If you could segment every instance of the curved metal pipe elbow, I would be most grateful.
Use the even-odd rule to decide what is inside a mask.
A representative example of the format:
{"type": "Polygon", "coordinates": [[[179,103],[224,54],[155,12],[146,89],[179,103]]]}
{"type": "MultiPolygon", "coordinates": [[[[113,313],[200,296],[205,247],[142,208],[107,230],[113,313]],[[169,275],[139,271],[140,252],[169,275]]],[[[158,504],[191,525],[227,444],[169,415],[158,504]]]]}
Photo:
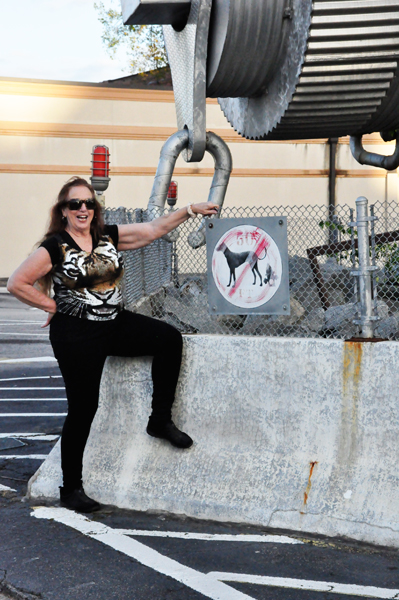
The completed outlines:
{"type": "MultiPolygon", "coordinates": [[[[163,215],[167,196],[177,158],[184,149],[188,147],[189,139],[189,131],[185,129],[177,132],[169,137],[162,147],[159,161],[147,207],[149,219],[153,220],[163,215]]],[[[177,240],[179,236],[179,232],[175,230],[165,235],[161,238],[169,242],[173,242],[177,240]]]]}
{"type": "MultiPolygon", "coordinates": [[[[221,209],[222,209],[233,165],[231,153],[226,143],[218,136],[212,132],[207,132],[206,139],[206,150],[214,157],[215,170],[211,186],[207,200],[220,206],[217,214],[209,218],[220,218],[221,209]]],[[[199,227],[196,231],[190,233],[188,237],[188,242],[191,247],[196,249],[204,245],[206,241],[205,234],[206,230],[205,228],[208,217],[203,218],[199,227]]]]}
{"type": "MultiPolygon", "coordinates": [[[[150,221],[163,215],[167,196],[176,161],[183,149],[188,147],[189,139],[188,130],[181,130],[172,135],[165,143],[161,149],[160,158],[147,208],[150,221]]],[[[212,132],[207,132],[206,141],[206,150],[213,156],[215,164],[215,170],[209,194],[208,201],[215,203],[220,207],[218,214],[214,216],[219,218],[223,204],[232,168],[232,159],[230,151],[226,143],[218,136],[212,132]]],[[[206,219],[203,218],[199,228],[188,236],[188,242],[192,248],[197,248],[205,244],[205,231],[206,219]]],[[[162,237],[167,241],[175,242],[180,234],[175,230],[162,237]]]]}
{"type": "Polygon", "coordinates": [[[350,147],[353,157],[361,164],[382,168],[388,170],[388,171],[396,169],[399,165],[399,132],[396,138],[396,144],[394,154],[387,156],[369,152],[363,148],[362,141],[362,135],[358,136],[350,136],[350,147]]]}

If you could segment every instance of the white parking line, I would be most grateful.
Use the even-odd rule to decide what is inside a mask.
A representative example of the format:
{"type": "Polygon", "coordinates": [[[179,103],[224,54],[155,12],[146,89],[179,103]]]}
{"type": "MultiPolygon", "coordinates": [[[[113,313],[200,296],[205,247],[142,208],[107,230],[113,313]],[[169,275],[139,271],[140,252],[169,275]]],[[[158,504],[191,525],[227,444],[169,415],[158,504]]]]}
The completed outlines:
{"type": "Polygon", "coordinates": [[[54,379],[63,377],[60,375],[49,375],[47,376],[40,376],[26,377],[10,378],[0,379],[0,382],[15,381],[29,380],[46,379],[54,379]]]}
{"type": "Polygon", "coordinates": [[[49,338],[49,334],[34,333],[18,332],[0,332],[0,336],[17,336],[22,337],[20,336],[36,337],[40,337],[40,338],[44,337],[49,338]]]}
{"type": "Polygon", "coordinates": [[[261,576],[231,573],[211,572],[207,574],[219,581],[237,582],[284,588],[321,592],[326,592],[345,595],[351,595],[369,598],[387,599],[385,600],[397,599],[399,594],[399,589],[380,588],[371,586],[365,586],[350,584],[344,584],[329,582],[306,580],[286,578],[261,576]]]}
{"type": "Polygon", "coordinates": [[[0,392],[4,391],[9,392],[16,392],[21,390],[24,392],[28,392],[43,390],[65,390],[65,388],[64,387],[58,388],[54,387],[48,388],[21,388],[17,387],[13,388],[4,388],[0,387],[0,392]]]}
{"type": "Polygon", "coordinates": [[[68,414],[66,413],[0,413],[0,417],[50,417],[65,416],[68,414]]]}
{"type": "Polygon", "coordinates": [[[5,491],[10,491],[15,492],[16,490],[7,486],[5,486],[1,484],[0,485],[0,492],[5,491]]]}
{"type": "Polygon", "coordinates": [[[144,530],[120,529],[114,529],[113,531],[123,535],[134,536],[157,537],[182,539],[208,541],[237,542],[264,543],[300,544],[305,544],[301,541],[287,536],[271,535],[249,535],[210,534],[206,534],[186,532],[179,532],[144,530]]]}
{"type": "Polygon", "coordinates": [[[38,454],[36,455],[0,455],[0,459],[3,460],[28,459],[44,460],[46,459],[48,455],[44,454],[38,454]]]}
{"type": "Polygon", "coordinates": [[[28,358],[6,359],[0,359],[0,364],[24,363],[43,362],[56,362],[56,361],[55,357],[30,357],[32,358],[28,358]]]}
{"type": "Polygon", "coordinates": [[[46,441],[54,441],[59,439],[59,435],[35,433],[0,433],[0,439],[5,438],[12,438],[33,440],[46,441]]]}
{"type": "Polygon", "coordinates": [[[0,325],[5,324],[18,324],[23,325],[28,324],[41,325],[44,323],[41,321],[18,320],[12,319],[8,320],[0,319],[0,325]]]}
{"type": "Polygon", "coordinates": [[[117,532],[104,524],[90,520],[82,515],[60,508],[37,507],[31,514],[37,518],[53,520],[70,527],[89,537],[102,543],[134,559],[141,564],[150,568],[179,582],[213,600],[252,600],[254,599],[219,581],[163,555],[139,542],[117,532]]]}
{"type": "MultiPolygon", "coordinates": [[[[152,532],[136,530],[113,529],[96,521],[92,521],[83,515],[61,508],[36,507],[31,515],[37,518],[56,521],[72,528],[83,534],[133,558],[138,562],[178,581],[213,600],[253,600],[253,598],[226,585],[222,582],[236,582],[282,588],[348,595],[389,600],[399,599],[399,590],[369,586],[320,581],[219,572],[211,572],[207,574],[197,571],[163,555],[139,542],[128,537],[126,531],[131,535],[147,535],[151,533],[164,533],[171,537],[175,537],[176,532],[152,532]]],[[[208,539],[227,538],[223,541],[242,541],[241,538],[283,538],[287,536],[247,536],[243,535],[233,536],[212,536],[208,539]]],[[[289,541],[283,543],[299,543],[287,537],[289,541]]],[[[206,539],[195,537],[194,539],[206,539]]]]}
{"type": "MultiPolygon", "coordinates": [[[[18,398],[0,399],[0,402],[39,402],[43,401],[48,402],[57,402],[64,401],[68,400],[65,397],[61,398],[18,398]]],[[[1,392],[1,387],[0,390],[1,392]]]]}

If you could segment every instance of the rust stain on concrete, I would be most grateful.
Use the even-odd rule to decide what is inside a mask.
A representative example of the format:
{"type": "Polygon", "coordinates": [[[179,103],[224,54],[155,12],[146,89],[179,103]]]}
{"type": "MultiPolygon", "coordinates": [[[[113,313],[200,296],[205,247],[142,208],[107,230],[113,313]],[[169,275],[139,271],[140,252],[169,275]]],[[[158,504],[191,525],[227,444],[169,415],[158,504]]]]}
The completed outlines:
{"type": "MultiPolygon", "coordinates": [[[[343,347],[343,368],[341,421],[342,423],[340,435],[337,459],[337,465],[349,467],[355,463],[358,450],[358,407],[362,376],[362,369],[363,343],[355,341],[345,341],[343,347]]],[[[342,479],[342,471],[340,476],[342,479]]]]}
{"type": "Polygon", "coordinates": [[[363,346],[361,342],[344,342],[343,371],[343,391],[345,396],[351,387],[356,396],[359,385],[362,361],[362,356],[363,346]]]}
{"type": "MultiPolygon", "coordinates": [[[[304,508],[306,505],[308,500],[311,487],[312,483],[311,480],[315,466],[318,464],[318,461],[314,461],[310,462],[310,469],[307,486],[304,493],[304,508]]],[[[300,511],[300,514],[306,514],[302,511],[300,511]]]]}

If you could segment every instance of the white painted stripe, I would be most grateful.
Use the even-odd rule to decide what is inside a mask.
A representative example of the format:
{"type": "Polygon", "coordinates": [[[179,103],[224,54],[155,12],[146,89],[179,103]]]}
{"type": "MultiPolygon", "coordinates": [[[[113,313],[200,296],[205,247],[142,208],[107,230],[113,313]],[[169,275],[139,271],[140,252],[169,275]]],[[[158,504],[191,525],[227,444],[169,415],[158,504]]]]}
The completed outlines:
{"type": "Polygon", "coordinates": [[[26,377],[10,378],[0,379],[0,382],[13,381],[31,380],[44,379],[49,379],[62,378],[62,376],[60,375],[49,375],[47,376],[40,376],[26,377]]]}
{"type": "MultiPolygon", "coordinates": [[[[43,402],[41,401],[50,402],[57,402],[64,401],[68,400],[65,397],[61,398],[18,398],[0,399],[0,402],[43,402]]],[[[1,392],[1,387],[0,390],[1,392]]]]}
{"type": "Polygon", "coordinates": [[[0,417],[50,417],[65,416],[68,414],[66,413],[0,413],[0,417]]]}
{"type": "Polygon", "coordinates": [[[0,492],[5,491],[10,491],[15,492],[16,490],[7,486],[5,486],[1,484],[0,485],[0,492]]]}
{"type": "Polygon", "coordinates": [[[52,386],[54,387],[0,387],[0,391],[17,391],[22,390],[20,391],[25,391],[54,390],[65,390],[65,387],[58,387],[52,386]]]}
{"type": "Polygon", "coordinates": [[[112,528],[66,509],[59,508],[37,507],[31,514],[37,518],[53,520],[70,527],[93,539],[98,541],[134,559],[138,562],[166,576],[170,577],[213,600],[252,600],[254,599],[219,581],[169,558],[133,539],[115,532],[112,528]]]}
{"type": "Polygon", "coordinates": [[[4,460],[4,459],[8,460],[23,459],[44,460],[46,459],[48,455],[44,454],[38,454],[36,455],[0,455],[0,460],[4,460]]]}
{"type": "Polygon", "coordinates": [[[7,359],[0,359],[0,364],[24,363],[43,362],[56,362],[56,359],[53,357],[37,357],[31,358],[33,357],[29,358],[7,359]]]}
{"type": "Polygon", "coordinates": [[[22,337],[20,336],[37,337],[42,338],[44,337],[49,338],[49,334],[34,333],[18,332],[0,332],[0,336],[17,336],[22,337]]]}
{"type": "Polygon", "coordinates": [[[186,532],[155,531],[149,530],[119,529],[112,530],[122,535],[171,538],[182,539],[208,541],[239,542],[264,543],[302,544],[305,542],[286,536],[272,535],[245,535],[239,534],[235,535],[221,534],[206,534],[186,532]]]}
{"type": "Polygon", "coordinates": [[[365,586],[350,584],[344,584],[329,582],[306,580],[286,578],[261,576],[231,573],[210,572],[208,575],[219,581],[237,582],[260,585],[302,590],[333,593],[345,595],[349,595],[390,600],[391,599],[398,599],[399,589],[380,588],[371,586],[365,586]]]}
{"type": "Polygon", "coordinates": [[[0,324],[18,324],[23,325],[27,324],[42,325],[44,321],[34,321],[19,319],[20,320],[14,319],[9,319],[11,320],[4,319],[0,319],[0,324]]]}
{"type": "Polygon", "coordinates": [[[0,433],[0,439],[8,438],[27,439],[32,440],[49,441],[53,441],[57,440],[61,436],[55,434],[27,433],[0,433]]]}

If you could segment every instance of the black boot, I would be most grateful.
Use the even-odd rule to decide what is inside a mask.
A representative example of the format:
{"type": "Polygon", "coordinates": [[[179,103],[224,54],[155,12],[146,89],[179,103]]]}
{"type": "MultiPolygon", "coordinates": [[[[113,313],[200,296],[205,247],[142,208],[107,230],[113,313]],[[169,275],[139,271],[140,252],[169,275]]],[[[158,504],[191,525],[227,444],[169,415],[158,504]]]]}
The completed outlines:
{"type": "Polygon", "coordinates": [[[86,513],[90,513],[96,511],[100,509],[100,504],[94,500],[88,497],[85,493],[82,486],[74,490],[70,491],[65,491],[66,488],[60,487],[60,500],[61,506],[78,512],[86,513]]]}
{"type": "Polygon", "coordinates": [[[179,430],[171,420],[165,423],[156,423],[150,418],[146,431],[151,436],[167,440],[174,446],[179,448],[186,449],[192,446],[193,440],[185,433],[179,430]]]}

